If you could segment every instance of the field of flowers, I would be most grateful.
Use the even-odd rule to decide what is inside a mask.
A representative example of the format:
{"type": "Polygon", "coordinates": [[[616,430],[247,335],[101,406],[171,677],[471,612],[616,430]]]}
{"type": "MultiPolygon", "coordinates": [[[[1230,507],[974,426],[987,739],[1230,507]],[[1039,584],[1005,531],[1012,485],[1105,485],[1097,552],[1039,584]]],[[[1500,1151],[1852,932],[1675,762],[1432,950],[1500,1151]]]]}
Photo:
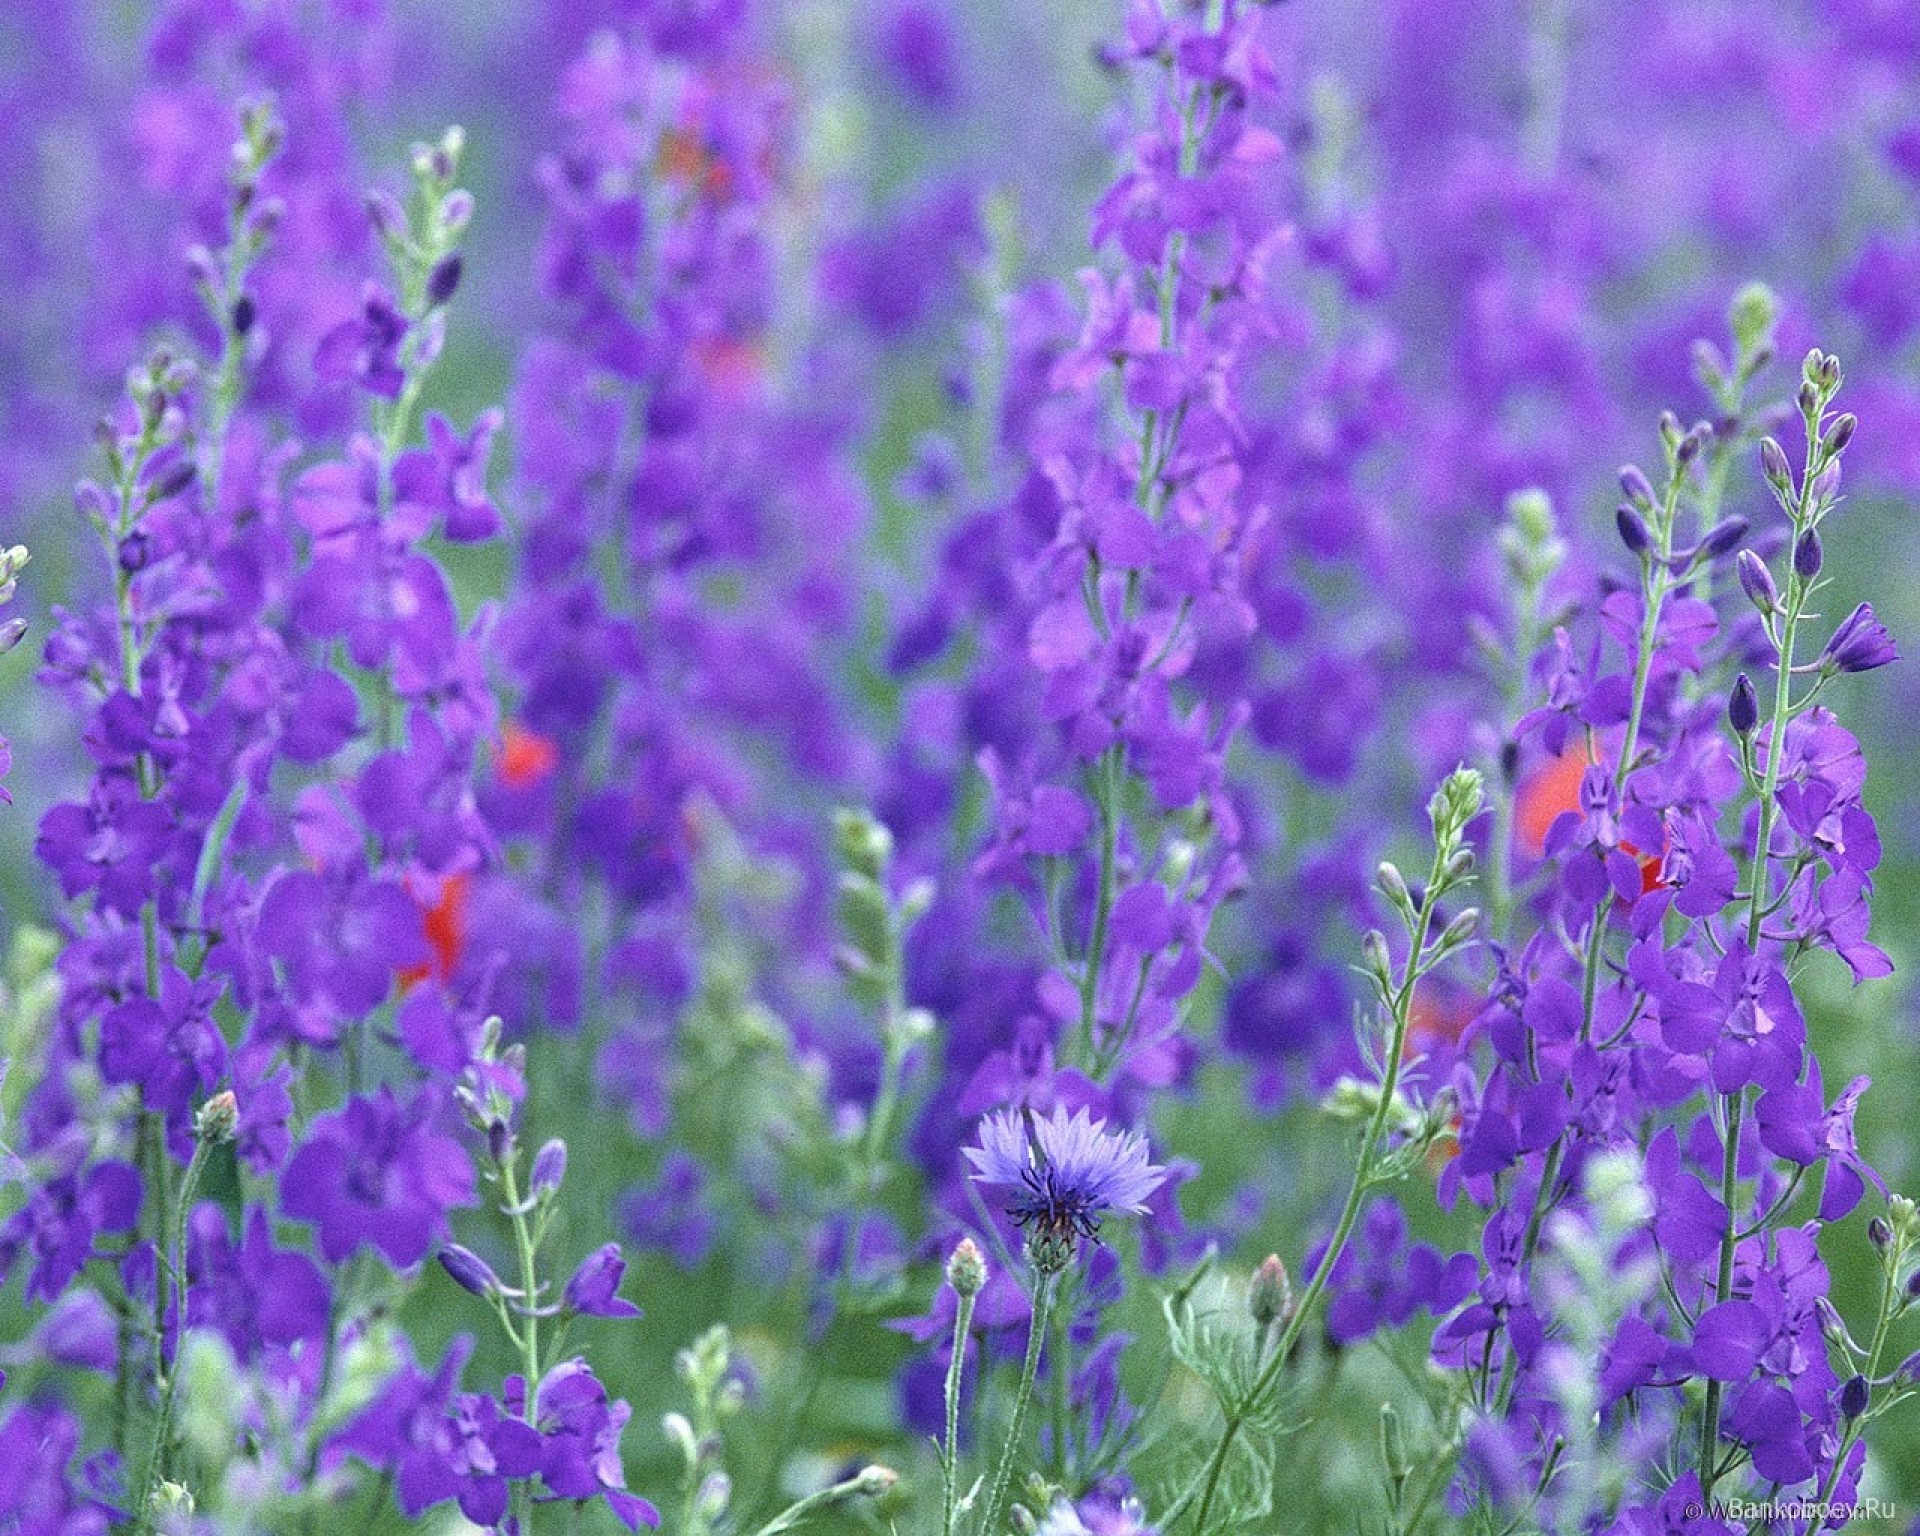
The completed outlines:
{"type": "Polygon", "coordinates": [[[897,1532],[901,1536],[1732,1536],[1920,1527],[1920,1040],[1906,978],[1920,959],[1920,683],[1900,661],[1920,611],[1920,8],[1900,0],[279,0],[50,0],[0,22],[0,1536],[897,1532]]]}

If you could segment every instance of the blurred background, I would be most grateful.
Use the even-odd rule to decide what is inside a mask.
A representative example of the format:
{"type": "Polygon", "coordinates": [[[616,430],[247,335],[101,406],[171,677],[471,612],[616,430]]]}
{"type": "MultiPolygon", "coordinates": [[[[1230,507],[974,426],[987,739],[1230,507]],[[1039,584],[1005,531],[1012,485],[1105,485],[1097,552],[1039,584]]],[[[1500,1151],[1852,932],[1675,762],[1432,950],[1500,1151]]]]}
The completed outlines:
{"type": "MultiPolygon", "coordinates": [[[[1367,684],[1307,741],[1296,723],[1255,730],[1246,773],[1298,807],[1289,827],[1410,847],[1408,808],[1440,768],[1436,714],[1477,696],[1468,683],[1439,701],[1409,649],[1466,653],[1469,619],[1495,610],[1496,537],[1508,493],[1535,484],[1550,491],[1582,571],[1610,558],[1617,465],[1654,457],[1657,412],[1704,413],[1692,344],[1725,339],[1727,302],[1743,282],[1765,281],[1784,301],[1778,388],[1814,343],[1840,355],[1861,424],[1827,558],[1845,603],[1870,598],[1909,656],[1920,634],[1920,10],[1900,1],[1293,0],[1272,17],[1294,238],[1274,266],[1280,362],[1271,381],[1272,495],[1311,564],[1300,585],[1352,627],[1325,626],[1367,684]],[[1398,613],[1365,611],[1354,584],[1384,558],[1398,613]]],[[[325,188],[289,238],[334,250],[339,283],[306,296],[312,332],[279,337],[269,371],[298,378],[316,336],[358,302],[358,187],[397,182],[409,142],[462,123],[477,208],[448,349],[428,403],[461,422],[510,396],[542,311],[543,166],[561,139],[560,103],[596,32],[646,7],[606,0],[168,0],[158,5],[61,0],[0,13],[0,541],[33,550],[20,601],[34,634],[0,662],[0,722],[14,743],[13,808],[0,812],[0,920],[44,924],[57,899],[30,852],[36,821],[85,771],[72,722],[35,687],[38,644],[54,606],[98,595],[105,577],[70,501],[100,415],[154,337],[194,338],[188,261],[222,186],[218,130],[240,98],[271,91],[290,103],[288,157],[325,188]]],[[[793,164],[777,231],[787,270],[770,335],[841,417],[868,511],[846,561],[863,652],[879,653],[945,578],[941,550],[965,507],[926,488],[964,433],[964,392],[988,312],[1019,287],[1072,284],[1088,261],[1091,214],[1141,104],[1100,56],[1126,19],[1109,0],[791,0],[769,9],[764,54],[792,101],[793,164]]],[[[1895,958],[1896,977],[1855,991],[1838,967],[1814,973],[1811,1030],[1832,1090],[1858,1072],[1875,1077],[1858,1122],[1866,1151],[1896,1189],[1920,1190],[1911,976],[1920,959],[1920,677],[1912,662],[1851,682],[1834,703],[1865,744],[1886,856],[1877,876],[1875,938],[1895,958]]],[[[1286,1047],[1166,1128],[1208,1170],[1191,1197],[1203,1206],[1262,1189],[1268,1227],[1303,1226],[1342,1173],[1248,1145],[1246,1118],[1292,1115],[1286,1047]]],[[[650,1321],[608,1378],[637,1396],[715,1310],[752,1331],[755,1277],[698,1244],[650,1256],[638,1284],[650,1321]]],[[[865,1340],[834,1364],[848,1443],[889,1433],[897,1365],[865,1340]]],[[[855,676],[877,753],[901,731],[906,684],[872,663],[855,676]]],[[[469,609],[501,595],[515,556],[507,547],[445,552],[469,609]]],[[[1842,1310],[1865,1310],[1875,1277],[1859,1228],[1865,1214],[1831,1234],[1842,1310]]],[[[1875,1461],[1892,1493],[1920,1500],[1920,1428],[1875,1461]]],[[[1225,966],[1264,964],[1261,906],[1231,917],[1225,966]]],[[[636,1144],[589,1166],[609,1208],[651,1151],[636,1144]]],[[[492,472],[510,525],[520,449],[511,412],[492,472]]],[[[1293,891],[1295,841],[1262,850],[1267,888],[1293,891]]],[[[1327,657],[1274,653],[1276,701],[1327,657]]],[[[1774,516],[1755,475],[1729,494],[1758,529],[1774,516]]],[[[290,386],[316,436],[338,429],[338,408],[290,386]]],[[[644,1425],[635,1485],[664,1450],[644,1425]]],[[[1363,1371],[1348,1406],[1363,1429],[1371,1411],[1363,1371]]],[[[451,1321],[422,1316],[423,1339],[453,1332],[451,1321]]],[[[1281,1126],[1271,1146],[1313,1145],[1281,1126]]]]}

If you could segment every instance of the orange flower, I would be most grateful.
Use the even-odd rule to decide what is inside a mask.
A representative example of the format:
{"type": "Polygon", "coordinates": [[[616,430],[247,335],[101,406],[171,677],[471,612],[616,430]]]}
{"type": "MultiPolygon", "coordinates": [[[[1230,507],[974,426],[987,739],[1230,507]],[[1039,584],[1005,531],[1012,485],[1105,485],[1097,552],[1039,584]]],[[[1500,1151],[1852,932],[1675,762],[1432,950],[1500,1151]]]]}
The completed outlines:
{"type": "Polygon", "coordinates": [[[422,903],[425,934],[432,958],[428,963],[400,969],[397,980],[403,994],[428,977],[443,983],[452,977],[464,952],[470,876],[463,872],[447,876],[441,883],[439,897],[430,907],[422,903]]]}
{"type": "Polygon", "coordinates": [[[733,177],[730,168],[693,132],[678,128],[669,128],[661,135],[654,167],[660,176],[696,188],[715,201],[724,200],[732,191],[733,177]]]}
{"type": "MultiPolygon", "coordinates": [[[[1555,821],[1563,814],[1580,812],[1580,789],[1587,768],[1597,761],[1585,746],[1566,751],[1534,768],[1520,782],[1515,792],[1514,837],[1521,851],[1536,860],[1544,855],[1546,839],[1555,821]]],[[[1643,895],[1663,886],[1663,854],[1646,856],[1633,842],[1621,841],[1620,849],[1640,862],[1643,895]]]]}
{"type": "Polygon", "coordinates": [[[1437,1044],[1456,1044],[1475,1014],[1466,997],[1452,988],[1430,982],[1422,982],[1416,986],[1409,1010],[1409,1026],[1403,1054],[1408,1059],[1429,1053],[1437,1044]]]}
{"type": "Polygon", "coordinates": [[[496,770],[501,781],[510,788],[517,790],[532,789],[549,777],[558,763],[559,753],[556,744],[549,738],[509,719],[503,727],[501,742],[495,753],[496,770]]]}

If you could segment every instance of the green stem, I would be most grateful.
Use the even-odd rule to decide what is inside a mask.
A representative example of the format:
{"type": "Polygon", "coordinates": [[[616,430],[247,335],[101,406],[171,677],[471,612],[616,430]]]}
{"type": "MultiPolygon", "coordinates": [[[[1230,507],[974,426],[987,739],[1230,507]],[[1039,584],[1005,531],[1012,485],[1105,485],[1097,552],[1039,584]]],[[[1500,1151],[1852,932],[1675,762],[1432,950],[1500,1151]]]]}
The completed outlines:
{"type": "MultiPolygon", "coordinates": [[[[1790,568],[1785,613],[1780,627],[1774,698],[1768,731],[1767,763],[1759,793],[1759,818],[1746,926],[1746,942],[1749,952],[1758,944],[1771,891],[1770,852],[1777,814],[1777,797],[1787,726],[1791,717],[1791,684],[1797,633],[1807,594],[1802,577],[1790,568]]],[[[1716,1302],[1725,1302],[1731,1294],[1735,1251],[1738,1239],[1738,1146],[1745,1108],[1745,1089],[1724,1097],[1725,1136],[1721,1188],[1727,1223],[1721,1235],[1715,1286],[1716,1302]]],[[[1711,1497],[1717,1478],[1716,1458],[1724,1393],[1720,1381],[1708,1383],[1701,1424],[1699,1448],[1699,1474],[1705,1499],[1711,1497]]],[[[1807,456],[1793,528],[1796,541],[1810,519],[1816,432],[1810,429],[1807,456]]]]}
{"type": "MultiPolygon", "coordinates": [[[[173,1362],[166,1369],[160,1404],[134,1510],[136,1529],[143,1536],[154,1530],[153,1502],[160,1483],[169,1468],[171,1439],[179,1379],[186,1340],[188,1288],[186,1245],[186,1230],[192,1201],[202,1174],[211,1143],[204,1139],[197,1141],[181,1187],[176,1220],[162,1256],[162,1270],[171,1270],[174,1278],[175,1344],[173,1362]]],[[[155,1343],[156,1357],[164,1365],[165,1332],[163,1327],[155,1343]]]]}
{"type": "MultiPolygon", "coordinates": [[[[1410,1024],[1412,1000],[1444,870],[1442,855],[1437,852],[1414,924],[1402,975],[1392,998],[1389,1049],[1383,1065],[1379,1099],[1368,1122],[1357,1157],[1355,1171],[1332,1236],[1274,1350],[1243,1398],[1226,1410],[1222,1434],[1203,1476],[1194,1528],[1195,1536],[1204,1536],[1227,1460],[1246,1419],[1272,1389],[1350,1240],[1366,1196],[1376,1180],[1376,1161],[1391,1118],[1410,1024]]],[[[1163,1522],[1170,1531],[1191,1500],[1184,1494],[1163,1522]]]]}
{"type": "Polygon", "coordinates": [[[1036,1380],[1039,1359],[1051,1316],[1059,1276],[1050,1273],[1041,1275],[1037,1280],[1026,1350],[1007,1435],[990,1488],[978,1536],[1001,1536],[1006,1501],[1036,1380]]]}
{"type": "MultiPolygon", "coordinates": [[[[497,1165],[506,1209],[510,1212],[519,1262],[521,1287],[526,1309],[520,1331],[525,1381],[523,1420],[538,1431],[538,1387],[540,1379],[538,1270],[535,1248],[519,1190],[515,1165],[516,1153],[510,1149],[497,1165]]],[[[515,1501],[520,1507],[520,1536],[533,1536],[533,1511],[530,1482],[523,1480],[515,1484],[515,1501]]]]}
{"type": "Polygon", "coordinates": [[[943,1460],[943,1513],[942,1536],[953,1536],[959,1500],[958,1477],[958,1432],[960,1399],[965,1357],[976,1300],[973,1294],[958,1296],[950,1362],[945,1382],[945,1438],[943,1460]]]}

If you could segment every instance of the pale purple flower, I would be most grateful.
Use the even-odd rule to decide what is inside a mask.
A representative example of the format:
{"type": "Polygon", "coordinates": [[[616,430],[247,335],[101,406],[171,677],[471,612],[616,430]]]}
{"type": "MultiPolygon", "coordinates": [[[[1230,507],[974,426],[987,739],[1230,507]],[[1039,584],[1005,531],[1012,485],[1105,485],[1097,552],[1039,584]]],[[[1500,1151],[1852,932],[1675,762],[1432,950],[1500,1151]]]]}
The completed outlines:
{"type": "Polygon", "coordinates": [[[1111,1212],[1144,1213],[1148,1197],[1165,1181],[1166,1169],[1151,1162],[1147,1140],[1137,1131],[1114,1133],[1082,1107],[1070,1116],[1064,1105],[1057,1105],[1049,1117],[1036,1117],[1029,1111],[1001,1110],[984,1118],[979,1128],[979,1146],[964,1149],[975,1179],[984,1184],[1018,1191],[1007,1211],[1019,1225],[1055,1235],[1096,1236],[1102,1217],[1111,1212]]]}

